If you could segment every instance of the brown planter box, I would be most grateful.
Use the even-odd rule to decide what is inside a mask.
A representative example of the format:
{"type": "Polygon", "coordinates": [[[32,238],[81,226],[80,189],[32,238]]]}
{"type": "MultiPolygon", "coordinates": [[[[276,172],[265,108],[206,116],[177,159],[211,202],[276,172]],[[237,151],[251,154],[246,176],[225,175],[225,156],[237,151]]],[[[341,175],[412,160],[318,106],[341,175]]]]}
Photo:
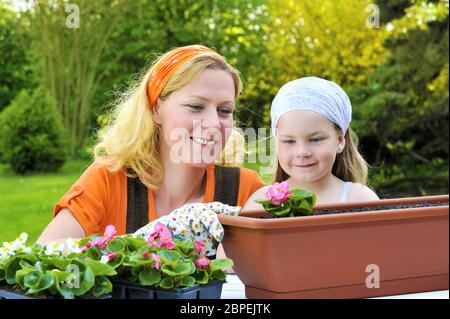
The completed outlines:
{"type": "Polygon", "coordinates": [[[273,218],[260,218],[268,215],[263,210],[248,212],[243,216],[218,216],[225,229],[223,245],[227,256],[234,260],[234,270],[245,285],[247,298],[359,298],[448,289],[449,283],[449,195],[382,200],[377,201],[336,204],[332,206],[316,206],[314,210],[327,209],[350,209],[354,207],[376,207],[382,205],[407,205],[426,202],[445,202],[443,206],[415,208],[407,208],[303,217],[273,218]],[[367,288],[366,279],[373,271],[366,272],[366,267],[372,264],[379,265],[380,288],[367,288]]]}

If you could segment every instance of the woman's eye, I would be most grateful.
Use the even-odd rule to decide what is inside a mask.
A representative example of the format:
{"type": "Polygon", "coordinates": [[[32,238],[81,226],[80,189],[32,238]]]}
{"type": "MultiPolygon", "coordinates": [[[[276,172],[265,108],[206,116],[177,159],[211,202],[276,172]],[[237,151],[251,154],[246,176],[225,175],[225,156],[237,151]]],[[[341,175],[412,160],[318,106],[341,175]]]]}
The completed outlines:
{"type": "Polygon", "coordinates": [[[285,144],[294,144],[295,142],[295,140],[291,139],[290,140],[286,140],[282,142],[285,144]]]}
{"type": "Polygon", "coordinates": [[[228,116],[232,114],[232,110],[228,108],[221,108],[217,111],[223,116],[228,116]]]}
{"type": "Polygon", "coordinates": [[[188,104],[186,106],[197,111],[199,111],[203,109],[204,107],[202,105],[188,104]]]}

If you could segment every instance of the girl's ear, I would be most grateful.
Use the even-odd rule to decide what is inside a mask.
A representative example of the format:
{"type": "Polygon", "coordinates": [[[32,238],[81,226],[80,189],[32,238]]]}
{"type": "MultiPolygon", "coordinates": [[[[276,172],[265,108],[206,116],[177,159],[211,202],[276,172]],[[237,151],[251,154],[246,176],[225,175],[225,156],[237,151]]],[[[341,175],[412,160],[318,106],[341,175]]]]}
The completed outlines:
{"type": "Polygon", "coordinates": [[[342,130],[339,130],[338,135],[338,139],[337,152],[340,153],[344,150],[346,143],[345,139],[345,135],[343,134],[342,130]]]}
{"type": "Polygon", "coordinates": [[[161,124],[161,116],[160,114],[161,100],[158,98],[155,106],[151,109],[155,123],[160,124],[161,124]]]}

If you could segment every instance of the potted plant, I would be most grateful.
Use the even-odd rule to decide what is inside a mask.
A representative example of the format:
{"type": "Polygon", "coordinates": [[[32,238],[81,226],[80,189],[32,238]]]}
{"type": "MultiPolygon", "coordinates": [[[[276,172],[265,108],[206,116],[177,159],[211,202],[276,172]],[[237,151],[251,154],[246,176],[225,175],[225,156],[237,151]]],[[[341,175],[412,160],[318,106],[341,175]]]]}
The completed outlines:
{"type": "Polygon", "coordinates": [[[147,240],[136,235],[115,236],[116,232],[114,225],[108,226],[103,236],[95,235],[82,239],[78,242],[69,239],[64,243],[53,243],[43,246],[37,244],[26,246],[27,235],[24,233],[12,242],[3,244],[0,250],[0,299],[53,298],[105,298],[110,297],[124,299],[144,298],[149,299],[216,299],[220,298],[223,283],[226,277],[225,269],[234,265],[230,259],[208,259],[205,255],[204,243],[200,241],[185,240],[181,241],[173,239],[169,230],[164,224],[158,223],[154,233],[147,240]]]}
{"type": "Polygon", "coordinates": [[[220,299],[222,285],[226,277],[225,269],[232,266],[233,262],[229,259],[217,259],[209,260],[205,255],[204,243],[200,241],[185,240],[181,241],[172,238],[170,230],[163,223],[157,223],[153,234],[147,239],[134,235],[129,235],[114,237],[115,232],[113,228],[107,228],[108,237],[99,238],[97,237],[84,239],[80,243],[82,252],[91,259],[105,263],[115,269],[116,273],[111,279],[113,283],[113,298],[128,299],[220,299]]]}
{"type": "Polygon", "coordinates": [[[301,192],[295,191],[286,192],[279,184],[276,195],[282,199],[280,203],[272,202],[273,197],[269,193],[267,201],[260,202],[269,212],[289,217],[277,218],[263,209],[246,212],[240,216],[218,216],[226,232],[223,243],[226,254],[235,261],[234,270],[245,285],[247,298],[356,298],[448,289],[449,248],[448,195],[388,199],[376,201],[341,203],[330,205],[316,205],[310,212],[307,208],[314,204],[314,196],[303,192],[304,199],[300,199],[301,192]],[[292,212],[301,216],[290,217],[292,212]],[[295,201],[288,198],[296,195],[295,201]]]}
{"type": "Polygon", "coordinates": [[[72,299],[77,298],[108,298],[113,287],[107,277],[116,274],[112,267],[84,257],[73,240],[69,239],[64,243],[59,244],[53,243],[43,246],[36,244],[27,247],[26,242],[28,237],[26,233],[22,233],[17,239],[11,242],[5,242],[0,249],[0,299],[58,298],[72,299]]]}

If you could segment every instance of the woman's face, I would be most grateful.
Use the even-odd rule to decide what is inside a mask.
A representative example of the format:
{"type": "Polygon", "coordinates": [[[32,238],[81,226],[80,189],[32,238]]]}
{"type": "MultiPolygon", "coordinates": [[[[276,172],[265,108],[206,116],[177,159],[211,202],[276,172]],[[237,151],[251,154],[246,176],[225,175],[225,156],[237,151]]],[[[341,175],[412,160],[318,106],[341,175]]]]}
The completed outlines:
{"type": "Polygon", "coordinates": [[[343,149],[345,145],[345,140],[341,132],[337,132],[333,123],[318,113],[306,110],[295,110],[287,113],[281,116],[278,122],[277,140],[278,156],[280,165],[286,173],[299,182],[308,183],[317,181],[331,173],[338,151],[343,149]]]}
{"type": "Polygon", "coordinates": [[[154,112],[155,121],[162,127],[161,146],[162,159],[170,158],[173,163],[188,163],[194,166],[203,167],[213,162],[221,153],[231,133],[233,122],[233,113],[235,101],[235,86],[233,78],[228,72],[221,70],[205,69],[196,76],[191,82],[180,89],[173,92],[163,100],[159,100],[154,112]]]}

